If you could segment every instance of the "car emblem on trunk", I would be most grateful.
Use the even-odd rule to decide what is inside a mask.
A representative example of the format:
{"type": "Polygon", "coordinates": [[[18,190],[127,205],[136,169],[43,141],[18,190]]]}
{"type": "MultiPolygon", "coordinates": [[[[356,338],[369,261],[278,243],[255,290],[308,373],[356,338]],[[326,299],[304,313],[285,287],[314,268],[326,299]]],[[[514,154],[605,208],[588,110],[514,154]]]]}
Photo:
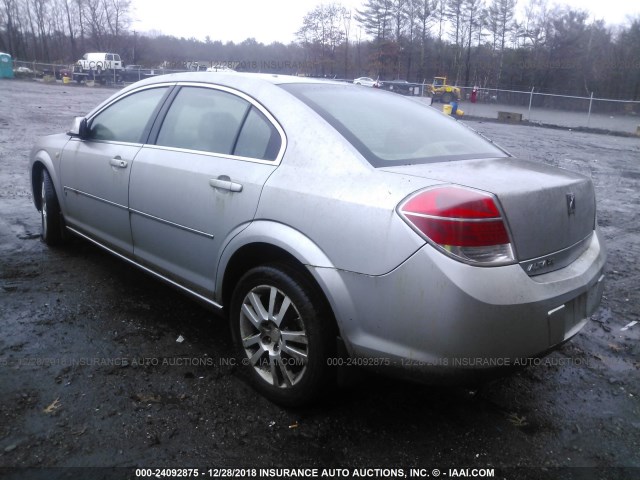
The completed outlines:
{"type": "Polygon", "coordinates": [[[575,194],[573,193],[570,193],[566,194],[568,213],[569,215],[574,214],[575,214],[576,205],[575,198],[575,194]]]}

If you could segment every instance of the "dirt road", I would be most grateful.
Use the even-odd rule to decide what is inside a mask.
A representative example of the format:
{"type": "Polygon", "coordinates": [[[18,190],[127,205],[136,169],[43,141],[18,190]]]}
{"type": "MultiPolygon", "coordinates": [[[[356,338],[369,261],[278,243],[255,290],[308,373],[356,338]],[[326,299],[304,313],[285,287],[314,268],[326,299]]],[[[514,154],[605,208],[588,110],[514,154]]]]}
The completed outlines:
{"type": "Polygon", "coordinates": [[[227,326],[187,298],[80,240],[60,249],[47,249],[39,239],[40,218],[32,203],[27,168],[29,150],[38,135],[65,131],[73,116],[84,114],[113,90],[6,80],[0,83],[0,466],[9,478],[81,478],[71,467],[128,467],[121,470],[92,471],[95,478],[110,472],[116,478],[136,478],[132,467],[201,469],[201,475],[217,467],[343,468],[400,469],[407,478],[412,467],[425,469],[414,474],[453,476],[461,468],[493,469],[497,478],[640,478],[640,324],[624,328],[640,317],[640,139],[488,123],[469,123],[520,157],[582,172],[594,179],[598,197],[598,217],[609,251],[605,297],[600,310],[577,337],[536,365],[477,389],[425,387],[358,373],[351,386],[343,387],[325,404],[302,410],[284,410],[259,397],[235,375],[227,326]],[[30,470],[25,467],[66,467],[58,470],[30,470]]]}

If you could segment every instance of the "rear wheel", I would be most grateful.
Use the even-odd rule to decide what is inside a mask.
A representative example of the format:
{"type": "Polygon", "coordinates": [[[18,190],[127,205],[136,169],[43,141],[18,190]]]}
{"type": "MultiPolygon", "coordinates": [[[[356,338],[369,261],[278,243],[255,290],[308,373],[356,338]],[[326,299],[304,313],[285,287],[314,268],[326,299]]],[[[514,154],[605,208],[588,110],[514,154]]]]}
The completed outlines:
{"type": "Polygon", "coordinates": [[[241,278],[233,294],[231,304],[231,329],[238,354],[244,371],[255,388],[272,401],[285,406],[298,406],[311,402],[330,382],[330,371],[328,367],[328,360],[335,350],[335,336],[332,320],[325,303],[304,275],[288,265],[274,264],[256,267],[250,270],[241,278]]]}
{"type": "Polygon", "coordinates": [[[452,97],[451,93],[447,92],[446,92],[442,95],[441,99],[442,103],[449,104],[452,100],[453,97],[452,97]]]}
{"type": "Polygon", "coordinates": [[[44,243],[51,246],[57,245],[62,242],[63,238],[61,213],[59,204],[51,178],[47,170],[43,170],[41,176],[41,233],[41,237],[44,243]]]}

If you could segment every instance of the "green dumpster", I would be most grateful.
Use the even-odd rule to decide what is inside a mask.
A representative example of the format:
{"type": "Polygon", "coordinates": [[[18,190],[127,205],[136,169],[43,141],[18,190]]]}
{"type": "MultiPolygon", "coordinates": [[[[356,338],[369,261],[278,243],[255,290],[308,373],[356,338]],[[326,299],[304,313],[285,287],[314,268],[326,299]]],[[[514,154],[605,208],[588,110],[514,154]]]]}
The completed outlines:
{"type": "Polygon", "coordinates": [[[0,52],[0,78],[14,78],[13,67],[13,62],[11,56],[8,54],[0,52]]]}

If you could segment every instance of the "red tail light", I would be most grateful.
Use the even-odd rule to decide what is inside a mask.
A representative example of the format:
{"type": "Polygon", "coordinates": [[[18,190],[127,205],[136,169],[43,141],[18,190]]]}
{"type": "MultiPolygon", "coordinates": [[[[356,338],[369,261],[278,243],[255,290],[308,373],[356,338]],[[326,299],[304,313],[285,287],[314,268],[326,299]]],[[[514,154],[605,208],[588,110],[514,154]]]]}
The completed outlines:
{"type": "Polygon", "coordinates": [[[430,242],[457,259],[476,264],[493,265],[511,263],[515,261],[512,247],[506,225],[494,197],[487,193],[467,188],[451,186],[444,186],[418,192],[400,204],[398,210],[402,218],[418,233],[430,242]]]}

